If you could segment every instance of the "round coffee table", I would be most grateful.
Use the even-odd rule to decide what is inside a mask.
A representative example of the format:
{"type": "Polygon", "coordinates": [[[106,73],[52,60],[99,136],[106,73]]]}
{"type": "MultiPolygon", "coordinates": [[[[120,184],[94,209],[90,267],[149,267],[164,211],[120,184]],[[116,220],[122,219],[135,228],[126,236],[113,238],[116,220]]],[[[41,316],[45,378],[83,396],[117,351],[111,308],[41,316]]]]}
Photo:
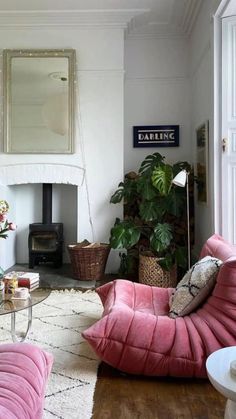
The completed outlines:
{"type": "Polygon", "coordinates": [[[0,315],[11,314],[11,334],[13,342],[23,342],[26,338],[31,327],[32,323],[32,310],[34,306],[40,303],[46,299],[50,295],[51,291],[50,289],[46,289],[38,288],[30,293],[29,297],[27,299],[23,300],[18,299],[14,299],[12,295],[5,295],[4,299],[0,299],[0,315]],[[26,332],[19,335],[17,335],[15,327],[16,321],[16,313],[24,309],[28,309],[28,322],[26,332]]]}
{"type": "Polygon", "coordinates": [[[209,379],[214,387],[223,395],[228,399],[226,405],[224,419],[236,419],[236,377],[235,372],[233,373],[230,368],[231,362],[236,360],[236,346],[232,346],[221,349],[214,352],[207,358],[206,365],[207,372],[209,379]]]}

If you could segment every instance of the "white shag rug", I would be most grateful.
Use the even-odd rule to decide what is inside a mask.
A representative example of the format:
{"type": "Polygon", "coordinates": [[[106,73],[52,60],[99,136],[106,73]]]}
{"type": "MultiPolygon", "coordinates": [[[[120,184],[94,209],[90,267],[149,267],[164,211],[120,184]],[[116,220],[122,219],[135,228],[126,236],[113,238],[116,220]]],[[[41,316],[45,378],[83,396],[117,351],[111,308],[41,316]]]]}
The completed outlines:
{"type": "MultiPolygon", "coordinates": [[[[98,295],[93,291],[87,291],[85,292],[70,290],[64,291],[52,291],[49,297],[43,302],[33,307],[33,321],[31,331],[26,341],[39,346],[54,355],[54,363],[46,391],[44,414],[43,419],[89,419],[92,417],[93,399],[97,376],[97,371],[99,360],[88,344],[81,336],[81,332],[100,318],[102,313],[102,307],[98,295]]],[[[11,342],[10,327],[10,315],[0,316],[0,326],[1,330],[0,337],[0,342],[11,342]]],[[[27,314],[26,310],[17,313],[17,329],[22,331],[26,322],[27,314]]]]}

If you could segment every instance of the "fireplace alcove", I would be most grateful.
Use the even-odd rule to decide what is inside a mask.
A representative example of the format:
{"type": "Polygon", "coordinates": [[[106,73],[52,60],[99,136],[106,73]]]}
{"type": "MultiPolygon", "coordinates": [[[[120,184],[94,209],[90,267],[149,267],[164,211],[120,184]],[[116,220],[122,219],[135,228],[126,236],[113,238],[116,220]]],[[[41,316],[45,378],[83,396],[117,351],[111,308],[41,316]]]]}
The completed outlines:
{"type": "MultiPolygon", "coordinates": [[[[40,229],[43,230],[42,191],[42,184],[13,185],[11,188],[16,198],[16,221],[17,225],[16,246],[16,263],[21,264],[29,263],[29,267],[32,268],[39,263],[54,263],[56,268],[62,263],[69,263],[69,258],[67,250],[67,244],[77,242],[77,188],[71,185],[57,184],[52,184],[52,226],[57,226],[60,231],[58,233],[61,237],[61,226],[63,226],[63,243],[58,244],[62,252],[61,257],[56,260],[51,252],[45,257],[48,252],[44,252],[42,248],[43,242],[43,237],[37,239],[36,234],[38,234],[40,229]],[[35,251],[31,256],[31,260],[29,260],[29,255],[28,242],[33,244],[34,250],[42,250],[36,255],[35,251]],[[29,226],[33,234],[29,235],[29,226]],[[21,213],[21,208],[24,208],[24,214],[21,213]]],[[[56,234],[49,226],[43,233],[56,234]]]]}
{"type": "MultiPolygon", "coordinates": [[[[84,173],[83,169],[77,166],[58,164],[20,164],[16,165],[2,166],[0,169],[0,178],[2,186],[0,188],[4,198],[8,200],[12,208],[10,215],[12,220],[17,224],[17,229],[14,235],[15,244],[11,247],[14,254],[11,259],[17,264],[28,264],[29,260],[28,244],[29,224],[37,223],[41,223],[43,215],[42,210],[42,183],[51,183],[53,191],[52,198],[52,222],[63,224],[64,234],[64,240],[62,252],[63,256],[63,263],[69,263],[69,256],[67,250],[67,245],[77,241],[78,235],[78,197],[79,187],[82,185],[84,173]]],[[[11,243],[11,237],[8,238],[7,245],[11,243]]],[[[6,269],[12,265],[4,267],[6,269]]],[[[9,245],[7,250],[9,253],[9,245]]]]}
{"type": "Polygon", "coordinates": [[[43,221],[29,224],[28,246],[29,252],[29,268],[33,268],[40,263],[44,263],[51,262],[55,268],[61,267],[63,262],[63,244],[64,240],[63,233],[63,223],[56,222],[52,222],[52,211],[53,185],[50,183],[42,183],[42,220],[43,221]]]}

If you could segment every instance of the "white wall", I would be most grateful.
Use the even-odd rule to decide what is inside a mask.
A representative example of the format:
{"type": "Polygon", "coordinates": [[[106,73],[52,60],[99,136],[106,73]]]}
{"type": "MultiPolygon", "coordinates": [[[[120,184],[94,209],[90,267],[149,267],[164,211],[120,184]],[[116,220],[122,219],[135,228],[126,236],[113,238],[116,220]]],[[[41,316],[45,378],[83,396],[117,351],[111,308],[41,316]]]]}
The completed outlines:
{"type": "Polygon", "coordinates": [[[178,160],[187,160],[192,163],[191,133],[190,130],[190,111],[191,103],[189,93],[189,81],[188,40],[180,38],[159,38],[131,38],[126,40],[125,45],[125,126],[124,136],[125,138],[124,158],[125,172],[138,169],[141,162],[148,154],[158,152],[165,156],[167,161],[174,162],[178,160]],[[167,124],[173,124],[180,125],[180,146],[172,148],[133,148],[132,127],[136,125],[164,125],[167,124]]]}
{"type": "MultiPolygon", "coordinates": [[[[0,238],[0,266],[4,269],[10,266],[12,266],[15,262],[16,246],[16,231],[9,231],[7,239],[0,238]]],[[[0,185],[0,200],[6,200],[9,204],[9,212],[7,218],[9,222],[15,222],[16,208],[16,203],[13,191],[9,187],[4,187],[0,185]]]]}
{"type": "Polygon", "coordinates": [[[195,165],[196,157],[196,136],[195,129],[208,119],[210,128],[209,143],[209,201],[208,205],[197,203],[197,196],[195,192],[195,231],[196,253],[198,253],[202,245],[209,236],[214,233],[214,225],[213,150],[213,22],[212,17],[221,0],[204,0],[200,10],[191,35],[189,39],[173,38],[131,38],[125,41],[125,118],[124,135],[125,139],[124,152],[124,162],[125,172],[138,169],[141,162],[145,156],[154,152],[159,152],[166,156],[167,161],[187,160],[195,165]],[[180,124],[180,146],[176,148],[133,148],[132,127],[136,125],[157,125],[161,124],[180,124]]]}
{"type": "Polygon", "coordinates": [[[195,131],[197,127],[207,120],[209,120],[209,199],[208,205],[198,202],[195,198],[195,210],[196,252],[197,254],[207,238],[214,233],[214,187],[213,160],[214,152],[213,143],[214,139],[213,134],[214,126],[213,113],[214,109],[213,96],[213,81],[214,72],[213,61],[213,21],[212,16],[219,4],[219,0],[204,0],[191,35],[190,42],[190,63],[191,85],[191,102],[192,106],[191,115],[191,128],[192,153],[196,162],[196,136],[195,131]]]}
{"type": "MultiPolygon", "coordinates": [[[[123,29],[85,29],[72,29],[67,27],[61,30],[57,27],[32,29],[25,27],[21,29],[0,29],[0,48],[75,48],[77,56],[77,68],[80,118],[76,117],[77,129],[77,135],[74,155],[41,155],[37,154],[27,155],[15,155],[0,153],[0,165],[20,163],[60,163],[74,165],[86,166],[87,180],[90,202],[89,207],[85,184],[79,189],[77,217],[78,221],[78,240],[84,239],[100,241],[108,241],[110,228],[117,216],[121,216],[121,209],[120,205],[112,206],[109,202],[110,196],[123,176],[123,45],[123,29]],[[89,208],[90,210],[94,233],[93,238],[89,216],[89,208]],[[82,152],[84,148],[84,160],[82,152]]],[[[18,189],[17,196],[9,197],[10,205],[16,205],[17,211],[18,235],[23,234],[25,223],[38,221],[37,210],[33,211],[34,217],[27,220],[23,212],[19,215],[19,205],[16,201],[19,191],[18,189]]],[[[64,200],[62,212],[71,220],[74,215],[74,203],[64,200]]],[[[17,260],[23,261],[22,241],[20,237],[17,241],[17,260]]],[[[0,254],[0,262],[6,270],[9,266],[10,261],[0,254]]],[[[26,202],[30,202],[29,196],[30,188],[23,188],[26,202]]],[[[110,262],[109,269],[111,271],[116,268],[114,264],[110,262]]],[[[10,241],[8,239],[6,252],[9,254],[10,241]]],[[[1,132],[1,144],[3,144],[3,138],[1,132]]],[[[75,229],[77,224],[77,220],[74,221],[75,229]]],[[[27,248],[27,242],[23,245],[27,248]]]]}

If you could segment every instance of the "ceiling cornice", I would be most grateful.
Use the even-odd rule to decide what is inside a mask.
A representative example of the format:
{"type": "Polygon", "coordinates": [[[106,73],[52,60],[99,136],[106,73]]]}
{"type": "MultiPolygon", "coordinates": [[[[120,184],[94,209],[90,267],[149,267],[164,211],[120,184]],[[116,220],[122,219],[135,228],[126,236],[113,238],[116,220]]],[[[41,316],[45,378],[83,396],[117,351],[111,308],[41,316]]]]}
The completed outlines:
{"type": "Polygon", "coordinates": [[[0,29],[40,29],[44,28],[51,29],[59,28],[68,29],[75,28],[104,29],[108,28],[121,29],[126,29],[126,37],[136,38],[159,38],[188,37],[192,29],[203,1],[204,0],[186,0],[185,7],[185,12],[181,22],[176,26],[174,22],[158,22],[154,25],[149,25],[148,20],[151,12],[149,8],[125,9],[91,9],[69,10],[12,10],[0,11],[0,29]]]}
{"type": "Polygon", "coordinates": [[[215,17],[217,17],[222,18],[220,17],[224,16],[224,14],[227,8],[231,2],[231,0],[221,0],[218,6],[218,7],[215,12],[215,17]]]}
{"type": "Polygon", "coordinates": [[[131,40],[150,39],[185,39],[186,37],[186,35],[180,32],[170,32],[166,31],[165,33],[164,31],[161,33],[133,33],[135,34],[129,33],[126,32],[126,33],[125,39],[131,40]]]}
{"type": "Polygon", "coordinates": [[[66,10],[54,11],[56,10],[42,11],[0,11],[0,29],[34,28],[35,29],[45,27],[49,28],[62,27],[80,27],[84,28],[88,27],[117,28],[126,28],[129,22],[136,16],[149,11],[149,9],[126,9],[114,10],[104,9],[102,10],[76,10],[70,11],[66,10]]]}
{"type": "MultiPolygon", "coordinates": [[[[143,25],[142,31],[138,30],[140,29],[134,17],[128,25],[126,32],[126,39],[145,39],[152,38],[156,39],[173,38],[188,38],[191,33],[201,7],[203,3],[203,0],[185,0],[185,5],[183,5],[183,17],[178,21],[178,16],[176,19],[176,10],[171,19],[166,22],[160,22],[156,21],[154,25],[147,24],[145,28],[143,25]]],[[[148,24],[148,15],[146,18],[148,24]]]]}
{"type": "Polygon", "coordinates": [[[203,0],[188,0],[183,18],[182,23],[182,28],[184,32],[187,36],[188,35],[191,33],[193,27],[199,11],[203,2],[203,0]]]}

